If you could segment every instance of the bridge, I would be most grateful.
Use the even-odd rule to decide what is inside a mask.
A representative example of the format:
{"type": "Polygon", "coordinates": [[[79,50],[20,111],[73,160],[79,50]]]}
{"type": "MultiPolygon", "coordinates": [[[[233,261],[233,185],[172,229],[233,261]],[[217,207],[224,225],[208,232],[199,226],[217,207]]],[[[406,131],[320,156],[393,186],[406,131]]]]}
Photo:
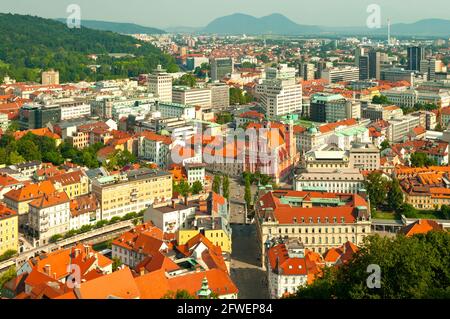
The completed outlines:
{"type": "Polygon", "coordinates": [[[134,227],[132,220],[128,220],[105,226],[101,228],[93,230],[65,239],[60,240],[55,243],[53,243],[43,246],[33,248],[22,253],[20,255],[0,263],[0,274],[12,266],[20,267],[24,263],[31,258],[36,256],[44,252],[46,253],[55,251],[62,248],[68,248],[77,244],[78,243],[85,243],[94,244],[106,241],[115,238],[124,232],[134,227]]]}

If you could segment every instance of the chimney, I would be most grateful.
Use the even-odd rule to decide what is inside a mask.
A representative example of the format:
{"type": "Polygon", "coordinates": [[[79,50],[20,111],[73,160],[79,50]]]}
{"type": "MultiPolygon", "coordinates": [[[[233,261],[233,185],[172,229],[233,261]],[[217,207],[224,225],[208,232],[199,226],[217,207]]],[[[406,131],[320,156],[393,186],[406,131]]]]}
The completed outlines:
{"type": "Polygon", "coordinates": [[[79,248],[76,248],[74,252],[74,257],[77,258],[79,256],[80,252],[81,252],[79,248]]]}
{"type": "Polygon", "coordinates": [[[51,266],[50,264],[46,264],[44,267],[44,273],[49,276],[50,276],[51,270],[51,266]]]}
{"type": "Polygon", "coordinates": [[[144,267],[140,267],[139,272],[140,276],[143,276],[145,273],[145,268],[144,267]]]}
{"type": "Polygon", "coordinates": [[[85,253],[88,257],[89,253],[90,250],[88,245],[86,245],[84,247],[85,253]]]}
{"type": "Polygon", "coordinates": [[[176,203],[174,199],[172,199],[172,208],[176,208],[176,203]]]}

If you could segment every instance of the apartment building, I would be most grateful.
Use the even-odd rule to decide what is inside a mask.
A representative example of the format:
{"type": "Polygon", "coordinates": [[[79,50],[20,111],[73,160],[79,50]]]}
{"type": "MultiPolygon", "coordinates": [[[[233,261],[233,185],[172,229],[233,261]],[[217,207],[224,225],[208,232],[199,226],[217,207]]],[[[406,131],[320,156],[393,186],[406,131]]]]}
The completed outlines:
{"type": "Polygon", "coordinates": [[[150,161],[156,164],[162,168],[167,168],[171,160],[171,154],[172,138],[169,136],[165,136],[157,134],[153,132],[148,131],[144,131],[139,133],[138,142],[138,157],[142,159],[150,161]]]}
{"type": "Polygon", "coordinates": [[[173,103],[188,105],[193,106],[200,106],[204,110],[212,108],[211,89],[209,88],[193,88],[185,86],[173,86],[172,93],[172,99],[173,103]]]}
{"type": "Polygon", "coordinates": [[[283,79],[275,78],[277,79],[270,79],[266,80],[261,84],[257,84],[257,90],[260,100],[261,105],[265,110],[266,116],[273,119],[274,117],[289,114],[301,113],[302,109],[302,88],[301,84],[297,83],[296,80],[291,78],[283,79]]]}
{"type": "Polygon", "coordinates": [[[219,81],[223,79],[226,75],[233,73],[234,65],[233,58],[223,57],[225,58],[215,58],[211,59],[211,77],[212,81],[219,81]]]}
{"type": "Polygon", "coordinates": [[[146,210],[144,214],[144,222],[150,222],[154,225],[160,229],[165,233],[175,233],[179,231],[188,227],[190,221],[192,221],[195,217],[196,205],[189,203],[186,205],[179,203],[172,202],[172,205],[160,207],[151,207],[146,210]]]}
{"type": "Polygon", "coordinates": [[[369,103],[366,105],[361,107],[361,117],[365,119],[369,119],[373,121],[384,120],[388,120],[391,118],[399,118],[403,116],[403,112],[401,108],[397,106],[393,105],[383,106],[385,105],[373,104],[369,103]]]}
{"type": "Polygon", "coordinates": [[[319,122],[328,122],[330,123],[352,118],[357,119],[361,118],[361,103],[345,99],[342,95],[338,94],[321,93],[317,93],[311,97],[310,106],[310,117],[312,121],[319,122]]]}
{"type": "Polygon", "coordinates": [[[17,212],[9,208],[1,202],[0,205],[0,255],[4,254],[6,251],[10,250],[19,251],[19,240],[18,242],[19,237],[18,228],[19,230],[18,216],[17,212]]]}
{"type": "Polygon", "coordinates": [[[265,265],[265,243],[277,237],[287,238],[299,240],[306,248],[316,252],[323,253],[328,249],[349,241],[359,245],[362,241],[371,231],[371,220],[369,203],[358,194],[348,194],[313,192],[281,190],[273,191],[268,191],[261,189],[258,195],[258,199],[255,204],[255,215],[258,242],[262,253],[262,265],[265,265]]]}
{"type": "Polygon", "coordinates": [[[208,89],[209,87],[211,91],[211,106],[213,110],[225,110],[229,108],[230,98],[230,88],[228,85],[219,83],[213,83],[208,85],[208,89]]]}
{"type": "Polygon", "coordinates": [[[179,229],[177,239],[178,244],[184,244],[199,234],[203,235],[206,238],[214,245],[219,246],[223,252],[231,254],[232,250],[232,231],[230,226],[224,217],[213,217],[207,216],[209,217],[204,217],[198,218],[190,222],[186,229],[179,229]]]}
{"type": "Polygon", "coordinates": [[[360,72],[359,67],[346,66],[344,67],[333,67],[322,70],[321,74],[321,78],[326,80],[328,83],[347,82],[353,81],[357,81],[360,79],[359,72],[360,72]]]}
{"type": "Polygon", "coordinates": [[[148,82],[149,92],[154,94],[160,102],[171,103],[172,101],[172,76],[163,69],[162,69],[161,65],[158,65],[156,70],[148,76],[148,82]]]}
{"type": "Polygon", "coordinates": [[[195,106],[191,105],[172,103],[163,102],[162,104],[161,102],[157,104],[157,110],[161,113],[161,117],[164,118],[180,118],[186,120],[191,120],[195,119],[196,115],[196,113],[195,106]]]}
{"type": "Polygon", "coordinates": [[[101,207],[101,219],[108,220],[116,216],[120,217],[131,212],[138,212],[148,207],[153,204],[161,204],[171,200],[172,194],[172,174],[162,171],[147,169],[141,169],[128,171],[125,173],[99,178],[92,181],[92,192],[97,198],[101,207]]]}
{"type": "Polygon", "coordinates": [[[291,240],[284,243],[280,243],[269,248],[267,254],[267,272],[268,288],[271,299],[277,299],[296,292],[298,288],[310,284],[314,281],[315,277],[319,275],[323,264],[321,255],[305,249],[304,244],[295,240],[291,240]]]}
{"type": "Polygon", "coordinates": [[[403,141],[411,130],[420,125],[420,117],[411,115],[407,115],[400,118],[389,119],[389,126],[387,132],[387,139],[392,142],[398,142],[403,141]]]}
{"type": "Polygon", "coordinates": [[[81,170],[77,170],[75,171],[66,173],[52,177],[48,179],[54,186],[56,190],[60,191],[64,191],[68,196],[71,199],[84,195],[89,193],[89,179],[87,175],[81,170]]]}
{"type": "Polygon", "coordinates": [[[400,88],[395,88],[382,92],[387,97],[389,101],[396,105],[411,108],[418,104],[435,104],[443,108],[450,106],[450,90],[440,89],[431,91],[425,90],[418,90],[406,87],[398,87],[400,88]]]}
{"type": "Polygon", "coordinates": [[[312,125],[309,129],[297,127],[295,131],[294,129],[296,140],[297,150],[302,154],[323,145],[328,144],[335,144],[340,149],[344,150],[350,148],[352,143],[356,141],[367,143],[371,141],[368,128],[366,126],[369,124],[370,120],[357,121],[356,119],[349,119],[347,120],[325,124],[318,127],[312,125]]]}
{"type": "Polygon", "coordinates": [[[312,191],[334,193],[346,193],[359,194],[364,188],[364,177],[358,169],[350,168],[324,169],[310,168],[299,174],[295,177],[294,190],[303,191],[312,191]]]}
{"type": "Polygon", "coordinates": [[[449,167],[445,166],[433,166],[426,168],[417,168],[401,167],[395,169],[395,173],[400,181],[400,185],[404,195],[405,202],[420,210],[427,210],[440,209],[444,205],[450,205],[449,171],[449,167]]]}
{"type": "Polygon", "coordinates": [[[4,194],[4,198],[3,200],[7,206],[9,208],[13,210],[18,213],[19,219],[19,226],[25,229],[28,223],[29,203],[44,196],[55,192],[56,190],[52,183],[49,181],[44,181],[40,183],[33,183],[27,184],[20,188],[11,190],[4,194]]]}
{"type": "Polygon", "coordinates": [[[70,229],[70,200],[65,192],[53,192],[55,193],[45,194],[41,197],[30,202],[29,205],[29,231],[33,238],[33,246],[39,246],[49,244],[49,239],[54,235],[67,233],[70,229]]]}

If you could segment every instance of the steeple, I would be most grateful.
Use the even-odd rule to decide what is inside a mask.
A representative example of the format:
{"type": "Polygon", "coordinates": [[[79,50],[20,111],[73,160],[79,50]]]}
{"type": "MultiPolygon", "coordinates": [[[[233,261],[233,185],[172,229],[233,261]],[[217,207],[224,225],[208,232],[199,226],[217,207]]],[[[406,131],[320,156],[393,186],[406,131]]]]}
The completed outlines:
{"type": "Polygon", "coordinates": [[[210,299],[211,291],[209,288],[208,281],[206,277],[207,276],[205,276],[202,282],[202,286],[200,290],[197,293],[197,297],[198,295],[199,299],[210,299]]]}

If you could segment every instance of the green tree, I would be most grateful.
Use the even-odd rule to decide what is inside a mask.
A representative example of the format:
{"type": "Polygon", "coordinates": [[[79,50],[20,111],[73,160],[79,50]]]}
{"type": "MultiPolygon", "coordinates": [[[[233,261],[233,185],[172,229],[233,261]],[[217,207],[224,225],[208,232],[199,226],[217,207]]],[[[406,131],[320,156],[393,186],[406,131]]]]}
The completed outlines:
{"type": "Polygon", "coordinates": [[[407,218],[416,218],[417,216],[417,211],[412,205],[407,203],[403,203],[400,208],[399,211],[400,214],[405,216],[407,218]]]}
{"type": "Polygon", "coordinates": [[[223,192],[223,196],[228,200],[229,200],[230,194],[230,183],[228,175],[224,175],[223,178],[222,184],[223,192]]]}
{"type": "Polygon", "coordinates": [[[113,259],[112,270],[113,272],[117,270],[118,270],[119,267],[123,264],[119,257],[114,257],[113,259]]]}
{"type": "Polygon", "coordinates": [[[340,267],[325,271],[323,277],[317,279],[310,285],[299,289],[293,298],[351,299],[413,299],[450,298],[450,272],[448,268],[450,261],[450,232],[432,232],[408,237],[402,235],[392,238],[376,235],[368,236],[359,250],[350,261],[340,267]],[[367,281],[369,275],[367,271],[368,265],[379,265],[381,272],[380,288],[370,288],[367,281]]]}
{"type": "Polygon", "coordinates": [[[217,114],[216,122],[219,124],[225,124],[229,123],[233,121],[233,115],[231,113],[227,112],[224,112],[217,114]]]}
{"type": "Polygon", "coordinates": [[[380,144],[381,150],[382,151],[386,149],[390,148],[390,144],[388,140],[386,139],[380,144]]]}
{"type": "Polygon", "coordinates": [[[387,195],[387,200],[389,205],[392,210],[396,212],[400,209],[402,205],[404,200],[403,195],[403,193],[400,185],[398,179],[394,178],[391,184],[390,190],[387,195]]]}
{"type": "Polygon", "coordinates": [[[193,74],[189,73],[187,73],[180,77],[179,79],[175,80],[173,84],[175,85],[179,85],[193,87],[196,85],[196,78],[193,74]]]}
{"type": "Polygon", "coordinates": [[[3,261],[7,260],[15,256],[16,254],[17,256],[17,251],[15,250],[11,250],[11,249],[6,251],[1,255],[0,256],[0,262],[3,261]]]}
{"type": "Polygon", "coordinates": [[[450,219],[450,206],[446,205],[442,205],[441,208],[441,214],[444,219],[450,219]]]}
{"type": "Polygon", "coordinates": [[[385,199],[386,199],[388,187],[388,183],[381,173],[375,172],[369,174],[365,183],[366,184],[366,188],[372,207],[375,208],[384,203],[385,199]]]}
{"type": "Polygon", "coordinates": [[[10,268],[1,274],[0,275],[0,292],[1,292],[3,285],[9,281],[17,276],[16,269],[14,266],[11,266],[10,268]]]}
{"type": "Polygon", "coordinates": [[[221,192],[220,193],[221,188],[222,180],[220,175],[215,175],[213,181],[212,189],[214,193],[220,194],[221,192]]]}
{"type": "Polygon", "coordinates": [[[192,186],[191,189],[192,193],[195,194],[200,194],[198,193],[202,192],[203,188],[203,184],[199,181],[195,181],[192,186]]]}
{"type": "Polygon", "coordinates": [[[37,145],[32,141],[24,137],[17,142],[18,153],[27,161],[39,160],[43,159],[40,151],[37,145]]]}
{"type": "Polygon", "coordinates": [[[18,152],[14,151],[12,152],[11,152],[9,156],[9,160],[8,163],[11,164],[17,164],[24,163],[25,161],[25,160],[18,152]]]}
{"type": "Polygon", "coordinates": [[[182,289],[184,290],[170,291],[169,291],[160,299],[196,299],[196,297],[192,295],[186,290],[182,289]]]}
{"type": "Polygon", "coordinates": [[[425,153],[419,152],[414,152],[416,153],[412,153],[410,157],[410,163],[412,167],[426,167],[430,166],[437,165],[437,164],[434,160],[429,158],[425,153]]]}
{"type": "Polygon", "coordinates": [[[186,197],[188,196],[191,189],[188,183],[184,180],[183,180],[178,183],[174,185],[174,191],[178,193],[184,197],[186,197]]]}
{"type": "Polygon", "coordinates": [[[384,105],[391,104],[391,103],[386,96],[382,95],[377,95],[372,98],[372,103],[376,104],[380,104],[384,105]]]}

